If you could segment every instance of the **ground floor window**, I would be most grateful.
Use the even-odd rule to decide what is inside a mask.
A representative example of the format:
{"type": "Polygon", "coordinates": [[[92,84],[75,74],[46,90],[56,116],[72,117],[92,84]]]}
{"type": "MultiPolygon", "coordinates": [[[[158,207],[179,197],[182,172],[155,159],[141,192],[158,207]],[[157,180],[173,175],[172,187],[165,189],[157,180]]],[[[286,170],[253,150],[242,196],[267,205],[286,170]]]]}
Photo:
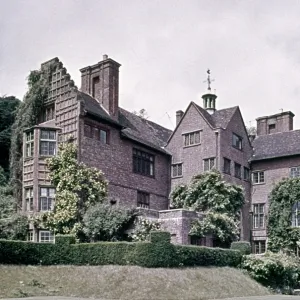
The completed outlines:
{"type": "Polygon", "coordinates": [[[53,243],[54,241],[54,235],[49,231],[39,231],[39,242],[44,243],[53,243]]]}
{"type": "Polygon", "coordinates": [[[150,209],[150,194],[145,192],[138,191],[137,194],[137,207],[146,208],[150,209]]]}
{"type": "Polygon", "coordinates": [[[253,253],[256,254],[260,254],[265,253],[266,249],[266,241],[264,240],[260,240],[262,241],[253,241],[253,246],[252,244],[253,249],[253,253]]]}
{"type": "Polygon", "coordinates": [[[35,241],[34,240],[34,235],[33,230],[30,230],[28,233],[27,240],[31,242],[35,241]]]}
{"type": "Polygon", "coordinates": [[[202,246],[206,246],[206,238],[204,237],[200,237],[202,238],[195,236],[190,236],[190,243],[191,245],[202,246]]]}

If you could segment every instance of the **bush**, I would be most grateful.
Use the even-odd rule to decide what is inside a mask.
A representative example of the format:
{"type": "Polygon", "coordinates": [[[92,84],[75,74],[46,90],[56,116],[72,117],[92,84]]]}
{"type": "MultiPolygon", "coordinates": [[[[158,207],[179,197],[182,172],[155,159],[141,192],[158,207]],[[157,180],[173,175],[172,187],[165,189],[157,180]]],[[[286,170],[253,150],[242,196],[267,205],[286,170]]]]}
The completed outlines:
{"type": "Polygon", "coordinates": [[[237,267],[241,262],[242,256],[240,252],[235,250],[217,248],[213,248],[194,246],[180,246],[176,246],[176,247],[179,264],[182,266],[226,266],[237,267]]]}
{"type": "Polygon", "coordinates": [[[239,251],[223,249],[192,246],[184,246],[174,245],[170,243],[170,233],[166,232],[151,232],[150,238],[150,242],[107,242],[89,243],[73,244],[75,241],[73,236],[56,236],[56,244],[47,244],[27,242],[18,242],[14,241],[0,240],[0,264],[30,264],[34,265],[38,264],[47,265],[55,264],[92,265],[106,265],[110,264],[117,265],[136,265],[144,267],[167,267],[190,266],[236,266],[240,264],[242,255],[239,251]]]}
{"type": "Polygon", "coordinates": [[[281,252],[277,253],[267,252],[265,255],[261,256],[254,255],[244,256],[243,260],[241,265],[243,269],[247,270],[251,277],[260,283],[266,286],[278,290],[279,288],[281,292],[286,293],[290,293],[293,288],[297,287],[300,277],[300,263],[299,259],[293,255],[288,255],[281,252]]]}
{"type": "Polygon", "coordinates": [[[251,246],[249,242],[243,241],[239,241],[235,242],[232,242],[231,245],[230,249],[236,250],[240,251],[243,255],[247,255],[251,254],[251,246]]]}

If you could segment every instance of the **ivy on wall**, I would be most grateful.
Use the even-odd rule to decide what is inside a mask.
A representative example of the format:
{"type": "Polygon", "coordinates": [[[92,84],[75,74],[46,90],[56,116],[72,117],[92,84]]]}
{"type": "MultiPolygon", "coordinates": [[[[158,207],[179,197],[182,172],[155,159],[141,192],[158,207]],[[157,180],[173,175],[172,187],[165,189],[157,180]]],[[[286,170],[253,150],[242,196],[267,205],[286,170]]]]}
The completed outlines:
{"type": "Polygon", "coordinates": [[[300,228],[292,227],[292,209],[294,204],[300,201],[300,178],[288,178],[290,179],[285,179],[278,183],[273,189],[270,195],[270,205],[269,209],[267,222],[268,242],[268,249],[276,252],[284,248],[288,248],[292,250],[295,250],[297,246],[297,243],[300,239],[300,228]]]}
{"type": "Polygon", "coordinates": [[[47,69],[31,71],[28,77],[28,90],[24,98],[17,111],[15,122],[12,127],[12,131],[10,155],[10,174],[11,184],[13,188],[14,195],[17,200],[19,208],[21,207],[22,195],[22,181],[23,151],[22,152],[23,144],[23,133],[24,129],[34,126],[38,123],[38,119],[42,111],[43,105],[48,96],[48,92],[50,84],[52,70],[56,67],[56,63],[54,63],[47,69]]]}

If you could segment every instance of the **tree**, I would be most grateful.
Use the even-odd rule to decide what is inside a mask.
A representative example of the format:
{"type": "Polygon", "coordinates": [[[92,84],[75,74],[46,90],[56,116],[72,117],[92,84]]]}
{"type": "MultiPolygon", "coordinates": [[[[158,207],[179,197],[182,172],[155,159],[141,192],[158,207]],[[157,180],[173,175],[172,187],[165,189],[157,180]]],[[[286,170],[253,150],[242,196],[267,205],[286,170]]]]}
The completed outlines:
{"type": "Polygon", "coordinates": [[[267,222],[268,242],[268,249],[276,252],[282,249],[287,248],[294,250],[297,248],[297,244],[300,240],[300,232],[298,227],[292,227],[292,219],[298,222],[298,206],[300,209],[300,178],[290,178],[288,179],[284,179],[277,184],[272,190],[269,199],[270,204],[269,209],[267,222]]]}
{"type": "Polygon", "coordinates": [[[195,176],[189,185],[178,185],[170,195],[172,203],[172,207],[177,208],[182,208],[191,209],[205,214],[205,218],[194,222],[191,229],[190,234],[202,237],[209,234],[213,234],[217,245],[227,245],[238,238],[240,211],[244,203],[243,187],[242,187],[223,181],[220,173],[216,171],[211,171],[195,176]]]}
{"type": "Polygon", "coordinates": [[[133,111],[133,115],[134,114],[144,119],[148,119],[149,117],[147,111],[145,109],[141,109],[138,111],[133,111]]]}
{"type": "Polygon", "coordinates": [[[255,126],[248,126],[250,127],[246,127],[247,132],[248,136],[256,136],[257,134],[257,130],[255,126]]]}
{"type": "Polygon", "coordinates": [[[82,232],[83,223],[83,217],[89,207],[99,203],[103,202],[107,194],[107,183],[102,172],[95,168],[91,168],[82,163],[78,162],[77,157],[77,150],[75,145],[71,143],[60,144],[58,155],[53,157],[48,160],[48,167],[50,171],[50,178],[52,183],[56,188],[56,196],[54,210],[46,213],[35,218],[36,223],[41,222],[45,227],[55,233],[66,234],[76,234],[79,239],[82,232]]]}
{"type": "Polygon", "coordinates": [[[83,217],[83,230],[88,239],[93,242],[98,241],[115,241],[126,240],[127,236],[126,232],[132,224],[137,214],[134,210],[129,210],[118,207],[105,203],[99,203],[94,206],[89,207],[83,217]]]}
{"type": "Polygon", "coordinates": [[[0,189],[0,239],[19,240],[25,240],[27,236],[28,230],[28,218],[21,214],[16,212],[16,203],[15,199],[12,194],[12,189],[8,186],[1,186],[0,189]]]}
{"type": "Polygon", "coordinates": [[[16,111],[21,102],[21,101],[13,96],[5,96],[0,98],[0,165],[4,170],[6,175],[9,170],[9,155],[11,139],[11,129],[14,122],[15,118],[16,111]]]}

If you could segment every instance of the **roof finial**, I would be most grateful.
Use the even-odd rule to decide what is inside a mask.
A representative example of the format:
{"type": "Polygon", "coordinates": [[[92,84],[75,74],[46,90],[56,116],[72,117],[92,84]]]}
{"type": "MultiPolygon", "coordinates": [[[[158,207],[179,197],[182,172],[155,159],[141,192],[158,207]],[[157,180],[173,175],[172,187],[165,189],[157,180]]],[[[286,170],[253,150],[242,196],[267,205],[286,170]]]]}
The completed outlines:
{"type": "Polygon", "coordinates": [[[210,69],[208,69],[207,72],[207,80],[204,81],[205,84],[207,81],[208,87],[209,92],[211,89],[211,82],[215,80],[213,79],[211,79],[210,76],[210,69]]]}

